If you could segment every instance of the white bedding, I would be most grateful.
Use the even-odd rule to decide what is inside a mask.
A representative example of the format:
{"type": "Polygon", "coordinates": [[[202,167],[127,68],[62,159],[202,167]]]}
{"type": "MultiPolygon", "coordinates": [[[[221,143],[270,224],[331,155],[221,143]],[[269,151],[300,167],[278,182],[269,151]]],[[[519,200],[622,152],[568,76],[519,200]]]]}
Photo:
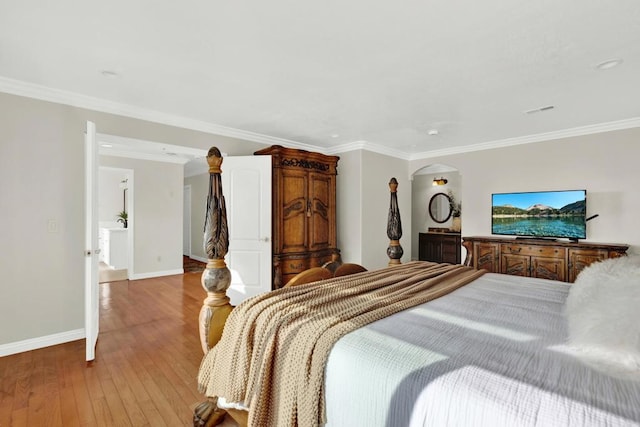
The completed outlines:
{"type": "Polygon", "coordinates": [[[327,365],[325,386],[327,427],[364,426],[577,426],[606,425],[615,426],[640,425],[640,382],[613,378],[583,365],[564,348],[567,332],[562,310],[570,284],[495,274],[487,274],[472,283],[446,296],[371,324],[340,339],[333,348],[327,365]]]}

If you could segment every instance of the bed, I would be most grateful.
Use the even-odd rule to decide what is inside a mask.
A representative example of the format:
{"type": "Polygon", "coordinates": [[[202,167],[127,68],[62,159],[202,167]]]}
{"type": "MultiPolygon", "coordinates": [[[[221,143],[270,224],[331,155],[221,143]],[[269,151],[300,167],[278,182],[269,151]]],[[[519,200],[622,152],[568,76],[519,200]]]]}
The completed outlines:
{"type": "MultiPolygon", "coordinates": [[[[202,280],[208,295],[201,313],[201,335],[205,354],[198,381],[208,400],[196,408],[193,425],[213,425],[224,418],[222,407],[241,425],[411,426],[529,426],[640,425],[640,357],[635,358],[640,339],[631,304],[609,315],[624,332],[616,335],[625,341],[622,346],[605,330],[602,349],[613,342],[628,357],[620,364],[611,363],[621,352],[605,354],[607,363],[596,363],[601,355],[584,351],[592,342],[568,339],[570,328],[576,329],[566,311],[572,288],[568,283],[479,272],[467,267],[421,262],[400,264],[392,258],[389,267],[278,290],[232,309],[224,295],[226,276],[220,257],[224,258],[226,220],[224,212],[212,213],[211,207],[225,207],[221,189],[217,189],[221,159],[215,151],[209,153],[211,184],[208,220],[209,247],[215,247],[202,280]],[[307,364],[276,361],[274,354],[292,352],[298,358],[298,345],[291,336],[314,334],[318,313],[310,320],[303,317],[314,305],[332,312],[318,311],[332,322],[326,331],[335,331],[337,325],[354,323],[338,334],[319,332],[317,341],[306,340],[300,347],[312,347],[307,364]],[[347,318],[329,302],[308,303],[307,295],[318,294],[331,299],[337,293],[354,293],[359,304],[373,304],[376,310],[385,311],[379,317],[362,320],[363,313],[347,318]],[[370,288],[379,293],[389,292],[397,303],[369,302],[370,288]],[[280,329],[275,318],[279,315],[308,329],[280,329]],[[245,322],[265,315],[273,323],[245,322]],[[299,381],[288,378],[292,371],[300,369],[299,381]],[[416,285],[417,292],[395,297],[416,285]],[[228,321],[221,343],[222,326],[228,321]]],[[[607,271],[595,281],[598,289],[605,288],[601,278],[617,277],[622,284],[640,278],[640,264],[624,267],[632,272],[626,276],[607,271]]],[[[390,258],[401,252],[398,228],[390,232],[390,258]]],[[[581,294],[572,299],[576,312],[589,305],[581,294]]],[[[589,326],[591,331],[608,322],[602,316],[589,326]]],[[[390,224],[399,220],[390,208],[390,224]]],[[[614,288],[616,280],[608,280],[614,288]]]]}

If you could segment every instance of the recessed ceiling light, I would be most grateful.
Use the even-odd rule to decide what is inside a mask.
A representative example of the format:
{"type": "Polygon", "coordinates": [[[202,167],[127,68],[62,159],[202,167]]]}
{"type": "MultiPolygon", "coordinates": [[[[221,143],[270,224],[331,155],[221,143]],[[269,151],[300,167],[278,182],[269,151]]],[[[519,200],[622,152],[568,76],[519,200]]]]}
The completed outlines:
{"type": "Polygon", "coordinates": [[[341,135],[337,134],[331,134],[331,137],[333,138],[337,138],[341,135]]]}
{"type": "Polygon", "coordinates": [[[601,70],[605,70],[613,68],[621,64],[623,60],[618,58],[617,59],[613,59],[605,61],[602,62],[596,65],[595,68],[601,70]]]}
{"type": "Polygon", "coordinates": [[[119,76],[121,75],[117,72],[113,70],[102,70],[101,72],[102,76],[107,78],[114,79],[121,77],[119,76]]]}
{"type": "Polygon", "coordinates": [[[435,136],[439,134],[439,131],[436,129],[432,129],[428,131],[428,135],[433,136],[435,136]]]}

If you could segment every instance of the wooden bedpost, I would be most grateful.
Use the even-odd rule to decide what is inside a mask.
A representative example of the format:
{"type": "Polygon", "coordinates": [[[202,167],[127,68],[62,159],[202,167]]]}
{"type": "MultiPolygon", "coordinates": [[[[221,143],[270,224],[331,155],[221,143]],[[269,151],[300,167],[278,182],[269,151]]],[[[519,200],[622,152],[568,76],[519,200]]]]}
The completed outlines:
{"type": "Polygon", "coordinates": [[[462,245],[466,250],[466,257],[464,262],[463,265],[468,266],[473,266],[474,261],[473,258],[473,242],[463,240],[462,245]]]}
{"type": "MultiPolygon", "coordinates": [[[[199,315],[199,330],[202,349],[205,354],[218,343],[221,337],[225,322],[233,308],[225,292],[231,284],[231,274],[225,263],[224,258],[228,250],[229,239],[225,200],[222,190],[221,173],[222,156],[217,147],[211,147],[208,152],[207,159],[210,174],[204,230],[204,249],[208,259],[208,263],[202,275],[201,283],[207,294],[199,315]]],[[[217,408],[217,398],[210,398],[194,407],[193,422],[194,427],[215,426],[223,421],[226,411],[217,408]]]]}
{"type": "Polygon", "coordinates": [[[225,322],[233,308],[230,304],[226,292],[231,282],[231,274],[225,263],[224,258],[228,250],[229,240],[225,201],[222,189],[221,172],[221,166],[223,159],[218,148],[212,147],[209,151],[207,157],[210,177],[204,231],[204,249],[208,259],[208,263],[202,275],[201,283],[207,294],[200,312],[199,320],[200,336],[202,348],[205,354],[220,340],[225,322]]]}
{"type": "Polygon", "coordinates": [[[398,183],[395,177],[392,177],[389,183],[390,193],[390,204],[387,228],[387,235],[390,240],[389,246],[387,250],[387,254],[390,259],[389,266],[401,264],[400,260],[403,254],[403,250],[399,241],[402,235],[402,230],[400,214],[397,201],[397,191],[398,183]]]}

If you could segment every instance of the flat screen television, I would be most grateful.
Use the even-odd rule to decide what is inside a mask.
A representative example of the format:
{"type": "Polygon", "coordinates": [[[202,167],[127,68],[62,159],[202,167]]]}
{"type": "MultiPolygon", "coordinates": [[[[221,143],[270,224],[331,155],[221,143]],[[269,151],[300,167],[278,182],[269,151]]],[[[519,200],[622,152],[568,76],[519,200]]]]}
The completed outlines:
{"type": "Polygon", "coordinates": [[[575,241],[586,238],[586,190],[569,190],[565,191],[550,191],[492,194],[492,234],[520,236],[532,238],[567,238],[575,241]]]}

